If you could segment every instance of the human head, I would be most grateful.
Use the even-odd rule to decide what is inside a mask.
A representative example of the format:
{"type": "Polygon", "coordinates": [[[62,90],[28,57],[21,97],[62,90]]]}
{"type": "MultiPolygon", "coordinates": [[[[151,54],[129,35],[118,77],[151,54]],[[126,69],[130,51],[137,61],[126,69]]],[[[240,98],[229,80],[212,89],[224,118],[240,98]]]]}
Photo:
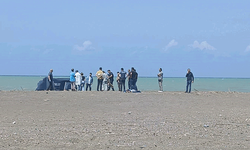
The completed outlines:
{"type": "Polygon", "coordinates": [[[116,73],[119,74],[119,72],[116,73]]]}
{"type": "Polygon", "coordinates": [[[187,70],[189,73],[191,71],[189,67],[187,70]]]}
{"type": "Polygon", "coordinates": [[[83,76],[84,75],[81,71],[81,75],[83,76]]]}
{"type": "Polygon", "coordinates": [[[160,73],[162,70],[162,68],[159,68],[160,73]]]}
{"type": "Polygon", "coordinates": [[[74,72],[74,69],[72,67],[71,71],[74,72]]]}
{"type": "Polygon", "coordinates": [[[130,72],[130,69],[128,69],[128,72],[130,72]]]}
{"type": "Polygon", "coordinates": [[[121,71],[124,71],[124,68],[121,68],[121,71]]]}
{"type": "Polygon", "coordinates": [[[92,76],[92,73],[88,74],[91,76],[92,76]]]}
{"type": "Polygon", "coordinates": [[[53,72],[53,69],[50,69],[50,72],[53,72]]]}
{"type": "Polygon", "coordinates": [[[99,70],[102,70],[102,67],[100,67],[99,70]]]}
{"type": "Polygon", "coordinates": [[[105,71],[102,72],[105,73],[105,71]]]}
{"type": "Polygon", "coordinates": [[[109,73],[112,71],[108,70],[108,74],[109,73]]]}
{"type": "Polygon", "coordinates": [[[131,69],[131,71],[134,71],[135,70],[133,66],[131,69]]]}
{"type": "Polygon", "coordinates": [[[78,72],[78,70],[74,71],[77,72],[78,72]]]}

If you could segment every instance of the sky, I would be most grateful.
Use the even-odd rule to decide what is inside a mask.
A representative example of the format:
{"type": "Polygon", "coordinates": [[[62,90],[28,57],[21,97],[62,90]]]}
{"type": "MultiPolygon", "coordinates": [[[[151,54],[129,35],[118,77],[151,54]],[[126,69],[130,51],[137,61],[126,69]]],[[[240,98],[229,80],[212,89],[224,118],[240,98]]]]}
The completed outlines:
{"type": "Polygon", "coordinates": [[[165,77],[184,77],[186,73],[187,68],[190,68],[195,77],[231,77],[250,78],[250,15],[250,0],[192,0],[188,1],[184,0],[91,0],[45,0],[41,1],[27,0],[18,1],[16,0],[0,0],[0,75],[47,75],[50,69],[54,69],[53,76],[69,75],[71,68],[75,68],[86,75],[91,72],[95,74],[101,66],[105,71],[109,69],[115,73],[122,67],[126,70],[132,67],[136,68],[139,76],[146,76],[155,77],[160,67],[162,68],[165,77]]]}

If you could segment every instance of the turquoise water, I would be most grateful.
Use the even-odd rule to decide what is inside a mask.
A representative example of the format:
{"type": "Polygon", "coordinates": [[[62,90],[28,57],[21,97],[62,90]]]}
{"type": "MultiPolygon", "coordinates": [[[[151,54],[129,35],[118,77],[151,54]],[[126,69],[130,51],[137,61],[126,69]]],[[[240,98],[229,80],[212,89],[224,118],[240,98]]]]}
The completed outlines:
{"type": "MultiPolygon", "coordinates": [[[[193,90],[195,89],[199,91],[229,91],[246,92],[250,92],[250,77],[249,79],[237,78],[195,78],[195,83],[191,85],[193,90]]],[[[43,76],[0,76],[0,90],[8,91],[12,90],[29,91],[33,91],[37,88],[37,83],[45,77],[43,76]]],[[[164,85],[164,91],[185,91],[186,82],[186,78],[164,78],[163,87],[164,85]]],[[[144,91],[158,91],[158,83],[157,78],[150,78],[142,77],[138,79],[137,85],[139,90],[144,91]]],[[[94,76],[94,82],[92,86],[92,90],[95,91],[96,87],[97,80],[94,76]]],[[[117,91],[117,85],[118,84],[114,83],[115,88],[117,91]]],[[[126,83],[126,87],[127,89],[127,85],[126,83]]]]}

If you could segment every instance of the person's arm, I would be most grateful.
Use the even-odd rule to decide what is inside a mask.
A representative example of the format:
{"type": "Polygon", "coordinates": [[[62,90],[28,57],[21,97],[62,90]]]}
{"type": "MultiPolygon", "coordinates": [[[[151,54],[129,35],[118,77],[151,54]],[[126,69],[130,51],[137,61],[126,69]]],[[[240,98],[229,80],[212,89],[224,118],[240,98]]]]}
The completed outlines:
{"type": "Polygon", "coordinates": [[[192,84],[194,81],[194,77],[192,72],[192,84]]]}
{"type": "Polygon", "coordinates": [[[48,81],[51,82],[50,74],[48,74],[48,81]]]}

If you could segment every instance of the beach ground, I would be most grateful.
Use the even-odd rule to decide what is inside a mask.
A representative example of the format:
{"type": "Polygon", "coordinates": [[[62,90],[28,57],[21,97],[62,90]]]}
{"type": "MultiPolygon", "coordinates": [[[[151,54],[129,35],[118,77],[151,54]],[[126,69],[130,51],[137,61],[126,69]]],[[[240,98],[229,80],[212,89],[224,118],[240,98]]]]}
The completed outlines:
{"type": "Polygon", "coordinates": [[[189,94],[182,92],[161,92],[123,93],[115,91],[105,92],[71,92],[67,91],[59,92],[53,91],[49,92],[43,91],[39,92],[35,91],[0,91],[0,149],[35,149],[39,150],[56,149],[91,149],[95,150],[100,149],[128,150],[153,149],[171,149],[175,150],[182,149],[250,149],[250,93],[222,92],[194,92],[189,94]]]}

